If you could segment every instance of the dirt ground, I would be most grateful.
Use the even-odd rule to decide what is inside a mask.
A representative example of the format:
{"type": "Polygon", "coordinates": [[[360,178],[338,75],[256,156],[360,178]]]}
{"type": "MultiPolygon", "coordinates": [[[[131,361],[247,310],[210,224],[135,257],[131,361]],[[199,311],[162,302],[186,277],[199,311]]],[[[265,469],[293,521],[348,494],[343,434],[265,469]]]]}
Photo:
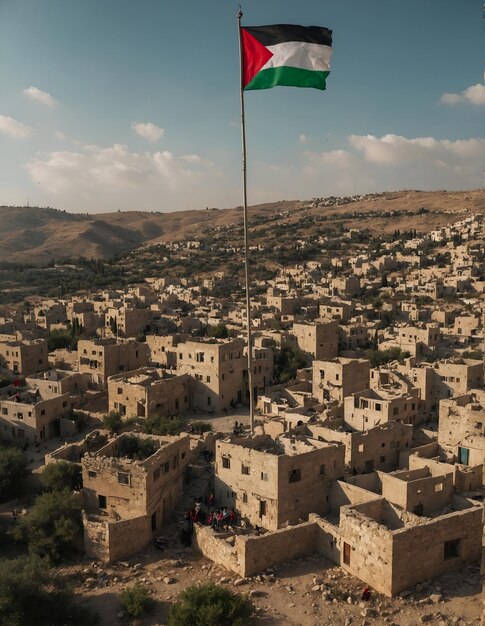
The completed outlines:
{"type": "Polygon", "coordinates": [[[172,527],[165,536],[171,548],[161,551],[151,546],[134,559],[107,565],[86,559],[81,564],[62,569],[58,572],[68,578],[80,602],[96,610],[101,615],[103,625],[117,624],[127,626],[133,622],[120,610],[119,595],[121,591],[137,582],[147,586],[156,602],[154,611],[136,623],[142,626],[161,626],[166,624],[168,609],[181,590],[190,585],[212,581],[240,593],[249,593],[256,610],[255,626],[382,626],[414,626],[424,623],[440,626],[479,626],[481,611],[481,583],[478,566],[468,566],[410,590],[401,597],[390,599],[373,592],[370,602],[361,602],[361,595],[364,585],[317,554],[285,563],[258,576],[243,580],[213,563],[192,549],[178,547],[176,527],[172,527]]]}

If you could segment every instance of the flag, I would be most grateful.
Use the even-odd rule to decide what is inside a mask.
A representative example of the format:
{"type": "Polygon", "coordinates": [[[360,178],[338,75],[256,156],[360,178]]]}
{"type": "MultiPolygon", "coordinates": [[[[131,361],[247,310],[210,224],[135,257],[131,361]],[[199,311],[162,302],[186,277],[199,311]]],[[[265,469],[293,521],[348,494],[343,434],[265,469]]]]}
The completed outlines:
{"type": "Polygon", "coordinates": [[[268,89],[277,86],[309,87],[325,90],[326,80],[330,70],[330,60],[332,52],[332,31],[323,27],[280,24],[255,27],[241,27],[242,47],[242,85],[244,90],[268,89]]]}

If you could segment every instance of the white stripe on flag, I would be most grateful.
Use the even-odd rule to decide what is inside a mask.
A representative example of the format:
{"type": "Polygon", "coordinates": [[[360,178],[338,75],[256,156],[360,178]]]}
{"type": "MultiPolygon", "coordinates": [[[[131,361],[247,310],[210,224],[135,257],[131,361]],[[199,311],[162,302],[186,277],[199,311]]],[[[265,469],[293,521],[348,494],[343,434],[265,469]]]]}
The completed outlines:
{"type": "Polygon", "coordinates": [[[260,71],[277,67],[286,66],[315,71],[330,71],[330,60],[332,53],[332,48],[328,46],[301,42],[283,42],[266,48],[274,54],[261,69],[260,71]]]}

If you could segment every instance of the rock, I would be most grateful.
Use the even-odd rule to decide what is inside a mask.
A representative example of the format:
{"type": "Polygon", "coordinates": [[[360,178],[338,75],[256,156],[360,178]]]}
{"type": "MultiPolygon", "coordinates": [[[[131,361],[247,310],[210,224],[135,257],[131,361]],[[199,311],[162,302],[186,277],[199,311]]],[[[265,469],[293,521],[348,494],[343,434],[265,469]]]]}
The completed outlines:
{"type": "Polygon", "coordinates": [[[434,617],[433,614],[423,614],[420,619],[421,623],[427,623],[432,621],[434,617]]]}
{"type": "Polygon", "coordinates": [[[233,584],[233,585],[237,587],[237,586],[241,586],[245,584],[247,584],[246,583],[245,579],[236,579],[233,584]]]}
{"type": "Polygon", "coordinates": [[[351,605],[353,604],[353,600],[351,596],[348,596],[347,598],[347,602],[350,606],[351,605]]]}
{"type": "Polygon", "coordinates": [[[322,585],[324,582],[322,578],[317,577],[313,577],[313,584],[316,585],[322,585]]]}
{"type": "Polygon", "coordinates": [[[311,590],[313,592],[317,592],[321,590],[321,589],[320,585],[314,585],[311,590]]]}
{"type": "Polygon", "coordinates": [[[260,590],[252,590],[249,592],[249,596],[252,597],[262,597],[266,595],[264,591],[260,590]]]}
{"type": "Polygon", "coordinates": [[[400,591],[399,597],[404,598],[409,597],[411,594],[412,593],[411,590],[405,590],[401,592],[400,591]]]}
{"type": "Polygon", "coordinates": [[[290,603],[289,606],[290,608],[294,608],[296,606],[295,603],[290,603]]]}
{"type": "Polygon", "coordinates": [[[142,567],[142,564],[140,563],[136,563],[138,564],[133,565],[133,570],[137,571],[138,570],[142,567]]]}
{"type": "Polygon", "coordinates": [[[437,594],[431,594],[429,597],[432,603],[436,604],[442,601],[443,597],[441,594],[435,593],[437,594]]]}
{"type": "Polygon", "coordinates": [[[118,611],[117,616],[120,620],[121,619],[124,617],[125,613],[122,611],[118,611]]]}
{"type": "Polygon", "coordinates": [[[219,582],[221,583],[219,584],[224,584],[230,581],[230,579],[226,577],[222,577],[219,582]]]}
{"type": "Polygon", "coordinates": [[[415,588],[416,592],[418,592],[418,593],[422,591],[424,587],[423,586],[422,584],[418,583],[415,588]]]}
{"type": "Polygon", "coordinates": [[[176,579],[172,577],[168,577],[168,576],[163,578],[163,582],[168,585],[176,583],[176,579]]]}

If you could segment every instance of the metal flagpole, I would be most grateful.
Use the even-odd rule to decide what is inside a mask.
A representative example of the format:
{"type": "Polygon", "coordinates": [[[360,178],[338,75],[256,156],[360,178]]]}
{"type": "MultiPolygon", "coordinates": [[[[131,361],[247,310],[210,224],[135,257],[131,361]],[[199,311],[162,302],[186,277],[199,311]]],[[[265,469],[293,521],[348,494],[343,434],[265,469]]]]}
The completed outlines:
{"type": "Polygon", "coordinates": [[[250,432],[254,435],[254,410],[252,358],[251,318],[249,282],[249,265],[248,242],[247,189],[246,156],[245,110],[244,108],[243,73],[243,47],[241,25],[241,18],[244,16],[240,5],[239,10],[237,15],[239,40],[240,72],[240,98],[241,120],[242,146],[242,175],[243,191],[244,241],[245,275],[247,336],[247,354],[248,376],[249,400],[250,422],[250,432]]]}

